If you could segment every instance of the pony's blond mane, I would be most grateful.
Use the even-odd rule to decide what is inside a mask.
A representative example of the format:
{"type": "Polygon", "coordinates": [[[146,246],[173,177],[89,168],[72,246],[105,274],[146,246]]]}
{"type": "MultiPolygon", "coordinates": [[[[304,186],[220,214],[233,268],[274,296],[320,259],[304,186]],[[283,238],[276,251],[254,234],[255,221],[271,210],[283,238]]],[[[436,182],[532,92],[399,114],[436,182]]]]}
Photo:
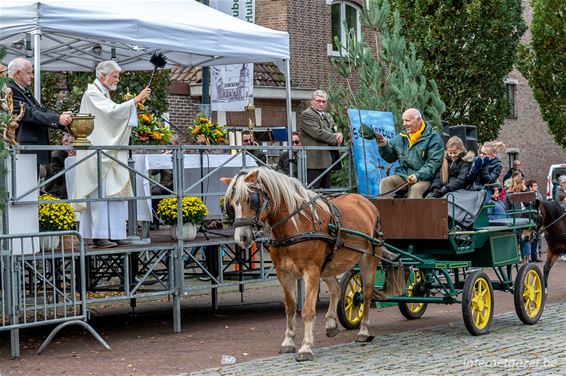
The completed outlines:
{"type": "MultiPolygon", "coordinates": [[[[259,185],[264,192],[269,195],[273,213],[278,211],[284,203],[290,213],[298,209],[304,204],[314,198],[318,194],[303,187],[300,181],[271,169],[263,167],[257,167],[249,170],[247,173],[238,175],[232,180],[227,189],[226,198],[227,202],[248,202],[250,192],[254,184],[259,185]],[[255,173],[257,173],[256,180],[248,182],[244,180],[255,173]]],[[[330,213],[328,205],[321,199],[316,199],[317,206],[321,207],[325,212],[330,213]]],[[[303,211],[301,215],[305,215],[303,211]]]]}

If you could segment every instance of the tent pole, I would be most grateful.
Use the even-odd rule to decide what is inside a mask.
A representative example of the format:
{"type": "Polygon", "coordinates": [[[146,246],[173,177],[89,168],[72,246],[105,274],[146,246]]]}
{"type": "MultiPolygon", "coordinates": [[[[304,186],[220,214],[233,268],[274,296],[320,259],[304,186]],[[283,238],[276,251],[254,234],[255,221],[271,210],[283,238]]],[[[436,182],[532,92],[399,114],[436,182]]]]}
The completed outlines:
{"type": "MultiPolygon", "coordinates": [[[[290,60],[286,58],[285,63],[285,77],[286,99],[286,106],[287,122],[288,144],[290,146],[292,146],[292,131],[293,133],[292,124],[292,111],[290,74],[290,60]]],[[[293,173],[294,173],[293,169],[299,166],[293,166],[293,164],[289,163],[290,172],[290,176],[294,176],[293,173]]],[[[291,160],[292,152],[289,148],[289,160],[291,160]]]]}
{"type": "Polygon", "coordinates": [[[41,103],[41,79],[40,75],[41,71],[41,59],[40,55],[41,53],[40,48],[41,34],[41,30],[36,30],[31,33],[33,37],[33,48],[34,70],[34,96],[39,103],[41,103]]]}

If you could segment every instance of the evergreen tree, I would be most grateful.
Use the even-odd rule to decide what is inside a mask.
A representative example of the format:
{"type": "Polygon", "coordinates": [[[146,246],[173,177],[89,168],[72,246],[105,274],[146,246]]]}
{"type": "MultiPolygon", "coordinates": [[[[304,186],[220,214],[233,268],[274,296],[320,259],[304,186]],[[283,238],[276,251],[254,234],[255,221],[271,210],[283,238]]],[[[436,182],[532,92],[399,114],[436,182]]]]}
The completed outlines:
{"type": "Polygon", "coordinates": [[[347,108],[365,109],[392,112],[397,129],[401,128],[401,116],[404,110],[413,107],[421,111],[425,119],[437,127],[441,127],[441,116],[446,107],[440,97],[435,81],[426,79],[423,68],[423,61],[417,58],[415,46],[407,42],[401,34],[401,23],[398,12],[393,13],[388,0],[372,0],[369,7],[362,11],[362,20],[364,27],[364,37],[357,41],[355,31],[350,31],[345,44],[341,44],[337,38],[336,43],[341,54],[339,58],[332,60],[333,67],[344,80],[344,84],[334,83],[330,77],[329,101],[330,105],[329,109],[340,128],[347,134],[347,108]]]}
{"type": "Polygon", "coordinates": [[[426,75],[436,80],[440,94],[448,107],[443,119],[453,124],[469,124],[477,126],[479,141],[485,141],[495,139],[508,114],[509,104],[506,95],[505,77],[512,69],[516,62],[518,43],[526,28],[522,14],[521,0],[392,0],[395,9],[399,11],[403,22],[402,33],[416,45],[419,56],[423,57],[426,75]]]}
{"type": "MultiPolygon", "coordinates": [[[[7,99],[7,72],[0,72],[0,132],[3,133],[8,125],[12,122],[12,114],[8,106],[7,99]]],[[[6,143],[4,141],[3,137],[0,137],[0,229],[2,229],[2,219],[3,217],[2,212],[7,201],[5,188],[6,160],[8,155],[6,143]]],[[[4,48],[0,47],[0,61],[6,54],[4,48]]]]}
{"type": "Polygon", "coordinates": [[[521,46],[519,69],[528,80],[530,85],[533,89],[535,97],[540,106],[542,117],[548,123],[549,131],[558,145],[566,149],[566,0],[532,0],[531,4],[533,12],[531,27],[532,38],[531,43],[521,46]]]}

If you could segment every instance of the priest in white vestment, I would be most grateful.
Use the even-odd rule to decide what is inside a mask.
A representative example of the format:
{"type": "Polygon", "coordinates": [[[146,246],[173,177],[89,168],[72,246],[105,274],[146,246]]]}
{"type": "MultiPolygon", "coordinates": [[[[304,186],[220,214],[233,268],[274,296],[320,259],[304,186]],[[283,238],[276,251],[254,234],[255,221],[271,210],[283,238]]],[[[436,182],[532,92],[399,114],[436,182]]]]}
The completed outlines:
{"type": "MultiPolygon", "coordinates": [[[[132,127],[137,125],[136,105],[141,101],[150,97],[151,89],[147,86],[137,97],[120,104],[114,103],[110,97],[110,92],[116,89],[122,69],[113,61],[105,61],[98,64],[96,71],[96,80],[90,84],[82,98],[80,109],[80,114],[91,114],[95,116],[93,133],[88,137],[92,145],[128,146],[132,127]]],[[[132,197],[132,188],[128,169],[116,162],[113,158],[126,165],[128,160],[128,150],[104,150],[111,158],[101,155],[97,157],[95,150],[78,150],[77,151],[77,162],[87,158],[76,169],[72,199],[90,199],[132,197]],[[98,157],[101,160],[101,176],[100,193],[98,183],[98,157]]],[[[126,244],[127,201],[115,201],[83,202],[75,204],[75,209],[81,213],[79,230],[84,239],[93,239],[95,246],[101,248],[115,247],[120,244],[126,244]]]]}

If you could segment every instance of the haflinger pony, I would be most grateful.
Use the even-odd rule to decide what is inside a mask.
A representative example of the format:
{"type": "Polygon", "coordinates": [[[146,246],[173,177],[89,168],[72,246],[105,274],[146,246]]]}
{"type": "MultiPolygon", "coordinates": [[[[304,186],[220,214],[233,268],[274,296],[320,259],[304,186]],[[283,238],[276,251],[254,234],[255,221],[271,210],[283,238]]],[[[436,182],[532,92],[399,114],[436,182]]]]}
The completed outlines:
{"type": "MultiPolygon", "coordinates": [[[[363,315],[357,341],[366,342],[371,340],[368,329],[369,323],[369,309],[371,303],[376,269],[384,251],[391,260],[393,255],[381,248],[379,211],[369,200],[357,194],[347,194],[327,199],[323,196],[304,188],[298,180],[264,167],[242,172],[232,179],[222,178],[223,182],[229,185],[225,197],[225,211],[234,217],[235,242],[246,250],[251,247],[257,231],[269,231],[270,241],[267,247],[276,269],[277,277],[284,291],[284,300],[287,323],[285,337],[281,345],[280,353],[292,353],[296,351],[294,340],[296,333],[296,283],[299,278],[303,279],[305,286],[305,301],[301,314],[305,326],[303,341],[296,357],[297,361],[313,360],[313,331],[316,303],[320,278],[327,284],[330,297],[325,326],[327,338],[338,335],[337,306],[341,291],[336,276],[349,270],[358,263],[363,283],[363,315]],[[354,230],[364,234],[369,238],[342,233],[340,228],[354,230]]],[[[394,273],[389,273],[386,284],[389,293],[398,295],[404,286],[403,275],[400,268],[394,273]]]]}
{"type": "Polygon", "coordinates": [[[544,281],[545,291],[547,291],[549,273],[555,261],[559,258],[560,254],[566,252],[566,210],[561,205],[554,201],[541,201],[537,200],[534,207],[538,210],[538,214],[535,219],[537,223],[536,230],[540,235],[544,234],[548,248],[546,261],[544,267],[544,281]]]}

